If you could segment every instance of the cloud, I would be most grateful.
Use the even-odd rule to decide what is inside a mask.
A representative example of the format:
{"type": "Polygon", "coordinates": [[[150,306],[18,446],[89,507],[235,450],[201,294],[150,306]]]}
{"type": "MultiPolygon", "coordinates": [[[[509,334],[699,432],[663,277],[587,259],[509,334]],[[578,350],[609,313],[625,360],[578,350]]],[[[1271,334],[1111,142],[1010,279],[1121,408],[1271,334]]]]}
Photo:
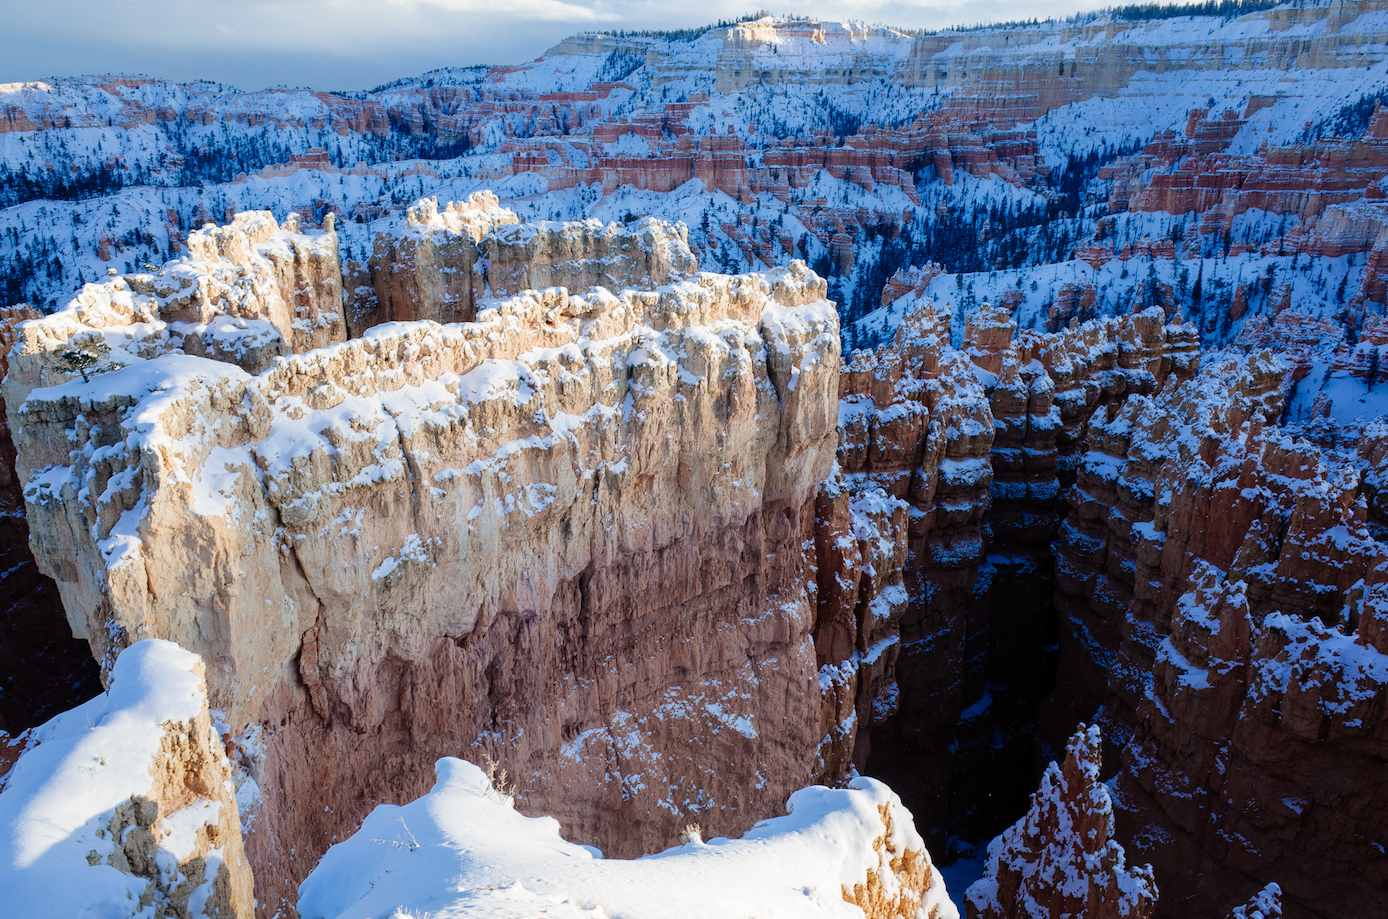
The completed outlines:
{"type": "MultiPolygon", "coordinates": [[[[559,0],[509,0],[506,11],[507,18],[521,22],[532,20],[581,23],[592,22],[617,22],[622,18],[617,14],[559,0]]],[[[436,7],[443,10],[488,15],[497,14],[497,4],[491,0],[397,0],[403,5],[436,7]]]]}

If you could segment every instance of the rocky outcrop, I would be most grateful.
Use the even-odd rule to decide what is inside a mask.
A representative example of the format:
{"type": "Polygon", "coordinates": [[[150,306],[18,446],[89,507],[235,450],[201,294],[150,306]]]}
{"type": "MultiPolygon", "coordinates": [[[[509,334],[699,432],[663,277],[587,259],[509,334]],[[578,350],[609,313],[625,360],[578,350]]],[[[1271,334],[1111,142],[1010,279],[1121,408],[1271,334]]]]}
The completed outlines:
{"type": "Polygon", "coordinates": [[[3,392],[12,419],[31,389],[68,379],[76,367],[64,350],[87,348],[91,353],[90,371],[105,371],[173,353],[199,356],[259,373],[280,357],[346,340],[336,236],[330,216],[323,230],[300,233],[300,218],[292,214],[282,228],[269,212],[240,213],[227,227],[207,227],[188,235],[188,254],[151,273],[112,278],[86,286],[64,309],[40,321],[19,326],[3,392]]]}
{"type": "MultiPolygon", "coordinates": [[[[247,838],[266,910],[286,908],[313,858],[378,803],[421,792],[432,760],[463,748],[493,757],[516,777],[521,808],[555,815],[569,834],[627,856],[664,846],[692,819],[714,832],[740,831],[809,780],[844,781],[855,767],[893,781],[932,837],[991,832],[1025,795],[1033,732],[1047,757],[1080,719],[1104,724],[1111,764],[1122,762],[1119,835],[1170,880],[1162,908],[1219,916],[1275,875],[1293,914],[1322,893],[1294,862],[1310,843],[1283,840],[1278,860],[1255,866],[1192,813],[1274,834],[1233,795],[1312,782],[1235,734],[1261,717],[1252,662],[1188,688],[1174,656],[1238,658],[1243,632],[1203,626],[1177,599],[1212,568],[1245,585],[1251,648],[1274,613],[1327,632],[1269,642],[1268,658],[1354,634],[1375,655],[1383,632],[1373,593],[1383,566],[1372,531],[1385,452],[1371,430],[1357,459],[1332,459],[1273,430],[1288,389],[1283,366],[1269,355],[1223,358],[1200,370],[1196,331],[1151,310],[1049,333],[1019,332],[1009,311],[986,307],[967,317],[960,351],[950,347],[950,318],[924,297],[925,273],[899,276],[904,314],[889,345],[839,361],[837,318],[822,281],[800,264],[761,276],[696,275],[683,231],[648,219],[630,225],[517,225],[485,195],[461,206],[420,205],[405,236],[439,268],[469,262],[467,287],[395,285],[409,303],[472,304],[471,322],[392,322],[327,347],[303,332],[336,322],[277,325],[291,294],[318,288],[283,279],[325,273],[330,230],[306,235],[254,216],[189,237],[195,253],[153,274],[89,285],[67,310],[23,326],[6,385],[38,562],[57,579],[71,621],[109,671],[122,648],[143,637],[172,638],[205,658],[212,704],[228,714],[231,747],[268,796],[247,838]],[[1245,757],[1241,779],[1214,778],[1225,747],[1245,757]],[[560,281],[601,286],[531,290],[497,300],[498,288],[560,281]],[[72,350],[110,348],[82,380],[72,350]],[[187,326],[192,303],[203,326],[238,330],[220,338],[187,326]],[[1218,684],[1228,697],[1181,701],[1218,684]],[[1148,850],[1183,832],[1176,854],[1148,850]],[[1221,877],[1217,893],[1188,880],[1221,877]]],[[[1325,878],[1364,857],[1331,800],[1315,800],[1309,830],[1325,878]]],[[[1330,747],[1360,783],[1380,754],[1345,743],[1330,747]]],[[[1376,699],[1376,657],[1339,680],[1376,699]]],[[[304,317],[333,313],[322,296],[302,298],[304,317]]],[[[1348,884],[1329,897],[1332,912],[1361,894],[1348,884]]],[[[1372,358],[1349,357],[1343,371],[1359,380],[1372,358]]],[[[1354,354],[1378,353],[1373,325],[1354,354]]]]}
{"type": "Polygon", "coordinates": [[[130,917],[250,919],[254,914],[251,871],[244,854],[232,766],[210,716],[200,660],[168,642],[151,640],[127,647],[113,667],[107,692],[31,731],[14,767],[0,777],[0,874],[7,909],[19,915],[101,915],[130,917]]]}
{"type": "Polygon", "coordinates": [[[1280,893],[1280,887],[1275,883],[1271,883],[1252,897],[1247,903],[1234,909],[1230,915],[1230,919],[1281,919],[1282,915],[1280,893]]]}
{"type": "Polygon", "coordinates": [[[171,348],[94,378],[27,390],[35,382],[54,383],[52,351],[94,312],[108,341],[139,329],[117,325],[164,307],[120,278],[88,290],[73,307],[32,325],[18,350],[7,387],[39,564],[57,578],[74,629],[108,665],[128,642],[158,635],[196,651],[207,661],[209,692],[237,734],[260,726],[265,745],[255,773],[268,798],[246,841],[262,880],[257,896],[267,916],[283,903],[316,856],[379,801],[417,792],[431,761],[455,749],[478,749],[506,763],[525,809],[553,813],[571,834],[623,856],[666,845],[691,818],[712,832],[742,830],[811,778],[817,738],[811,543],[815,490],[833,464],[838,366],[837,318],[820,279],[799,265],[765,276],[702,276],[649,291],[571,293],[559,287],[487,304],[473,324],[392,324],[342,344],[281,358],[259,373],[171,348]]]}
{"type": "MultiPolygon", "coordinates": [[[[1062,438],[1062,483],[1074,476],[1063,505],[1067,515],[1058,532],[1055,550],[1056,582],[1055,602],[1061,629],[1059,668],[1068,676],[1064,687],[1048,700],[1039,715],[1040,756],[1049,756],[1072,723],[1091,717],[1109,697],[1113,658],[1123,631],[1127,607],[1137,589],[1158,586],[1138,581],[1133,569],[1135,529],[1149,517],[1157,492],[1146,456],[1128,463],[1136,482],[1125,478],[1122,471],[1130,455],[1132,419],[1145,410],[1163,372],[1165,339],[1173,343],[1172,376],[1161,379],[1176,382],[1195,371],[1191,353],[1182,347],[1183,329],[1162,330],[1158,313],[1141,314],[1119,347],[1076,347],[1078,354],[1094,362],[1092,374],[1075,380],[1073,407],[1071,424],[1062,438]]],[[[1264,375],[1249,383],[1259,396],[1276,389],[1277,379],[1264,367],[1264,375]]],[[[1105,724],[1110,743],[1121,744],[1124,736],[1118,728],[1105,724]]]]}
{"type": "Polygon", "coordinates": [[[944,832],[989,833],[1029,795],[1035,712],[1054,686],[1055,618],[1051,603],[1051,541],[1062,509],[1061,484],[1072,479],[1093,417],[1102,417],[1132,395],[1193,374],[1198,358],[1193,329],[1164,325],[1160,310],[1083,326],[1059,335],[1019,334],[1007,311],[985,307],[968,319],[961,352],[949,347],[949,317],[913,293],[892,344],[873,352],[855,352],[843,367],[840,389],[838,475],[822,486],[817,504],[818,608],[817,648],[825,699],[821,751],[826,776],[841,774],[850,762],[895,784],[932,834],[931,845],[944,846],[944,832]]]}
{"type": "Polygon", "coordinates": [[[514,917],[591,914],[595,910],[629,917],[784,915],[814,917],[843,915],[846,902],[868,919],[954,919],[958,916],[905,807],[883,784],[859,777],[842,789],[810,788],[795,792],[786,804],[787,815],[763,821],[741,838],[702,840],[697,827],[690,827],[682,843],[656,855],[628,861],[611,859],[562,839],[554,820],[525,818],[512,809],[510,798],[477,767],[454,758],[437,763],[437,782],[427,795],[402,807],[377,807],[356,834],[332,849],[301,887],[298,910],[303,919],[325,919],[351,913],[395,914],[443,908],[463,915],[496,911],[514,917]],[[423,859],[442,850],[444,858],[423,859]]]}
{"type": "Polygon", "coordinates": [[[969,888],[965,900],[967,919],[1000,919],[1081,916],[1097,919],[1151,919],[1159,893],[1150,866],[1127,867],[1123,847],[1113,840],[1113,807],[1108,789],[1100,780],[1100,732],[1098,726],[1083,727],[1069,740],[1063,767],[1051,762],[1025,816],[989,845],[984,877],[969,888]]]}
{"type": "Polygon", "coordinates": [[[519,224],[514,213],[500,207],[495,194],[484,190],[440,210],[435,199],[425,199],[407,210],[403,226],[393,224],[375,236],[374,254],[358,272],[369,285],[359,285],[348,299],[349,321],[354,337],[373,326],[389,321],[428,319],[444,323],[474,320],[478,302],[488,297],[511,297],[525,290],[561,287],[577,291],[600,285],[614,291],[651,288],[696,275],[699,264],[688,248],[686,230],[646,217],[628,226],[594,220],[562,224],[519,224]]]}

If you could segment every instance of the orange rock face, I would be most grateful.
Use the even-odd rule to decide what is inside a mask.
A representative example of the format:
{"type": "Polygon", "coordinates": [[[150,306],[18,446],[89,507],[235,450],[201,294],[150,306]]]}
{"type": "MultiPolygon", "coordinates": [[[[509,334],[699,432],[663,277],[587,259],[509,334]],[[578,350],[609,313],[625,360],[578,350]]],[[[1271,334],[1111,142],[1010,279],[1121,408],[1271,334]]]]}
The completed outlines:
{"type": "Polygon", "coordinates": [[[1077,715],[1099,711],[1114,759],[1124,763],[1118,780],[1119,834],[1136,858],[1150,859],[1163,888],[1161,913],[1188,916],[1221,916],[1270,880],[1280,884],[1287,916],[1347,916],[1372,912],[1385,863],[1358,827],[1364,819],[1376,826],[1386,812],[1383,785],[1372,778],[1382,768],[1381,715],[1369,714],[1388,686],[1388,666],[1378,650],[1377,597],[1387,555],[1369,530],[1366,488],[1354,468],[1276,430],[1285,365],[1266,354],[1211,363],[1196,379],[1127,402],[1105,420],[1093,419],[1057,547],[1057,608],[1062,612],[1061,683],[1041,715],[1042,738],[1077,715]]]}
{"type": "Polygon", "coordinates": [[[1018,334],[1007,312],[986,307],[969,317],[962,352],[949,347],[949,321],[926,300],[907,313],[892,343],[874,352],[856,352],[843,366],[839,393],[839,475],[823,487],[817,502],[818,654],[825,697],[823,759],[827,775],[841,774],[849,761],[900,786],[935,845],[943,845],[944,827],[979,832],[1029,793],[1030,718],[1051,687],[1044,647],[1054,645],[1050,552],[1064,483],[1072,482],[1095,412],[1114,409],[1132,394],[1155,391],[1160,380],[1189,378],[1198,360],[1193,330],[1164,325],[1160,311],[1085,326],[1059,335],[1018,334]],[[1019,747],[1005,758],[996,753],[999,742],[1019,747]],[[987,794],[998,800],[979,808],[987,794]]]}

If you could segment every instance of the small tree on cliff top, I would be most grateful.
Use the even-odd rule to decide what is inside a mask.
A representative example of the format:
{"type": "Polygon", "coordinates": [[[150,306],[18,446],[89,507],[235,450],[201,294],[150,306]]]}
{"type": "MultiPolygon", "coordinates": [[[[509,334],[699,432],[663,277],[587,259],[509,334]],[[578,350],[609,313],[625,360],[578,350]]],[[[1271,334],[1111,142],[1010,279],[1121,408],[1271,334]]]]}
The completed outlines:
{"type": "Polygon", "coordinates": [[[59,352],[58,356],[66,370],[82,374],[84,382],[90,382],[89,373],[98,370],[98,364],[109,354],[110,348],[103,340],[98,340],[71,344],[59,352]]]}

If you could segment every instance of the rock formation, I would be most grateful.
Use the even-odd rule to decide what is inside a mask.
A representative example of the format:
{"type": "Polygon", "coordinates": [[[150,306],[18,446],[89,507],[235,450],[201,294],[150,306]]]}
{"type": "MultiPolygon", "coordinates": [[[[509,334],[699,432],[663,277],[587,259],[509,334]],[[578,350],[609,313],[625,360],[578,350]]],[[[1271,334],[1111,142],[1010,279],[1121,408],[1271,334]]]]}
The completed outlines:
{"type": "Polygon", "coordinates": [[[472,321],[477,303],[484,298],[512,296],[526,290],[562,287],[578,291],[599,285],[610,290],[649,289],[697,274],[698,263],[688,248],[686,232],[646,217],[629,227],[594,220],[543,228],[518,222],[515,214],[501,207],[494,193],[484,191],[439,210],[436,199],[425,199],[407,210],[403,226],[390,224],[374,238],[374,254],[363,269],[371,286],[359,286],[349,298],[349,323],[354,335],[387,321],[429,319],[440,322],[472,321]]]}
{"type": "MultiPolygon", "coordinates": [[[[179,260],[149,278],[115,279],[87,288],[68,309],[23,327],[6,386],[39,565],[57,579],[71,623],[108,668],[125,645],[148,636],[172,639],[206,660],[210,697],[237,735],[261,732],[256,778],[267,797],[247,837],[263,911],[273,914],[327,844],[351,831],[374,803],[418,791],[437,756],[472,748],[506,763],[525,809],[553,813],[570,833],[622,856],[666,845],[690,819],[712,832],[744,829],[813,777],[819,704],[813,640],[812,545],[815,491],[833,464],[839,356],[836,315],[820,279],[799,265],[764,276],[701,275],[649,291],[547,290],[487,303],[474,322],[388,324],[342,344],[265,360],[268,349],[302,341],[279,333],[272,319],[281,229],[246,216],[227,229],[189,238],[202,257],[179,260]],[[163,317],[197,301],[207,326],[236,316],[210,356],[240,359],[242,366],[180,350],[181,322],[163,317]],[[61,349],[100,335],[120,368],[62,383],[61,349]]],[[[677,241],[671,230],[646,224],[635,232],[677,241]]],[[[571,230],[536,227],[562,246],[571,230]]]]}
{"type": "Polygon", "coordinates": [[[1279,885],[1272,883],[1256,894],[1245,904],[1235,908],[1230,915],[1230,919],[1281,919],[1282,914],[1279,885]]]}
{"type": "Polygon", "coordinates": [[[1000,919],[1081,916],[1097,919],[1151,919],[1158,895],[1150,866],[1126,867],[1123,847],[1113,840],[1113,807],[1107,787],[1100,782],[1100,731],[1097,725],[1082,728],[1070,739],[1063,767],[1050,763],[1026,815],[989,845],[985,875],[966,891],[966,915],[971,919],[1000,919]]]}
{"type": "MultiPolygon", "coordinates": [[[[395,222],[396,238],[373,250],[380,226],[360,233],[349,278],[348,318],[354,334],[385,318],[469,319],[481,273],[430,274],[428,245],[467,249],[469,231],[411,234],[403,204],[421,194],[459,195],[494,183],[534,217],[637,219],[648,212],[686,220],[704,266],[759,267],[803,259],[828,276],[845,310],[849,345],[885,344],[892,329],[859,327],[894,271],[929,260],[941,266],[931,290],[948,312],[1015,297],[1024,326],[1051,329],[1152,305],[1185,310],[1207,339],[1228,343],[1243,316],[1275,313],[1262,294],[1301,271],[1297,307],[1352,330],[1385,299],[1388,205],[1379,183],[1388,155],[1388,114],[1376,114],[1385,44],[1381,0],[1322,0],[1225,16],[1129,9],[1083,14],[1069,20],[917,34],[853,23],[767,17],[682,34],[579,34],[523,65],[441,70],[364,93],[259,92],[127,77],[90,77],[0,85],[0,126],[10,151],[0,158],[0,204],[48,198],[63,216],[32,227],[20,212],[0,217],[15,253],[0,261],[0,297],[57,306],[73,286],[109,265],[129,272],[180,251],[190,231],[235,212],[274,206],[319,220],[329,211],[358,224],[395,222]],[[81,130],[108,130],[122,154],[82,142],[81,130]],[[216,194],[180,194],[175,186],[214,182],[216,194]],[[421,270],[391,268],[419,257],[421,270]]],[[[438,209],[415,218],[448,220],[438,209]]]]}
{"type": "Polygon", "coordinates": [[[1129,401],[1107,421],[1090,423],[1091,450],[1084,458],[1058,545],[1058,601],[1067,615],[1060,645],[1066,679],[1043,710],[1042,727],[1064,725],[1067,713],[1098,712],[1122,771],[1118,778],[1119,833],[1135,856],[1151,860],[1163,885],[1162,909],[1186,916],[1221,915],[1272,879],[1280,885],[1288,916],[1355,916],[1372,910],[1382,884],[1383,857],[1371,843],[1388,809],[1372,776],[1382,769],[1381,715],[1369,713],[1388,685],[1375,622],[1384,553],[1368,526],[1368,508],[1358,466],[1279,430],[1283,365],[1265,353],[1210,363],[1195,380],[1129,401]]]}
{"type": "Polygon", "coordinates": [[[127,648],[113,666],[107,692],[30,732],[18,760],[0,779],[0,880],[7,910],[17,915],[84,915],[240,919],[253,915],[252,874],[243,849],[233,772],[223,741],[210,718],[200,659],[166,641],[146,640],[127,648]]]}
{"type": "MultiPolygon", "coordinates": [[[[854,559],[838,553],[822,492],[820,518],[820,637],[855,595],[862,632],[887,626],[900,635],[900,652],[880,637],[859,646],[891,648],[869,685],[859,684],[857,718],[875,710],[870,744],[860,731],[855,762],[894,783],[940,847],[947,825],[968,833],[985,831],[1029,795],[1035,711],[1053,687],[1055,637],[1050,542],[1063,507],[1062,486],[1074,481],[1091,423],[1132,396],[1193,375],[1198,362],[1193,329],[1165,324],[1157,310],[1052,335],[1021,334],[1005,312],[985,307],[969,319],[960,352],[948,347],[949,322],[927,301],[906,311],[892,347],[855,354],[842,370],[839,461],[844,484],[831,486],[845,503],[876,493],[905,502],[909,533],[900,601],[865,542],[854,559]],[[869,583],[841,570],[855,559],[877,577],[869,583]],[[880,704],[873,686],[886,686],[891,705],[880,704]],[[904,612],[868,615],[869,610],[890,610],[894,601],[904,612]],[[920,405],[937,399],[934,412],[920,405]]],[[[887,516],[868,530],[889,546],[901,530],[887,516]]],[[[821,642],[821,667],[837,665],[827,658],[821,642]]]]}
{"type": "MultiPolygon", "coordinates": [[[[0,295],[51,306],[84,279],[118,269],[57,314],[24,327],[6,386],[40,567],[56,576],[73,623],[109,669],[121,647],[144,634],[175,638],[206,657],[210,692],[273,803],[330,790],[323,814],[269,805],[249,838],[270,910],[293,905],[292,881],[376,803],[423,793],[437,757],[489,753],[518,776],[521,809],[553,811],[570,836],[631,854],[668,844],[686,820],[737,832],[808,780],[846,781],[854,768],[891,781],[938,852],[951,832],[973,842],[1010,825],[1077,723],[1101,723],[1123,845],[1155,866],[1167,915],[1221,917],[1271,880],[1282,884],[1288,915],[1357,916],[1382,878],[1380,671],[1380,528],[1388,524],[1384,376],[1388,118],[1380,108],[1384,3],[1335,0],[1213,17],[1121,10],[1050,23],[917,35],[852,24],[764,18],[684,35],[580,35],[526,65],[444,71],[361,94],[259,93],[113,77],[0,87],[0,202],[48,197],[39,226],[24,207],[0,210],[0,295]],[[101,346],[98,391],[76,381],[68,356],[101,346]],[[122,157],[63,142],[96,127],[121,140],[122,157]],[[224,123],[227,147],[194,155],[185,136],[224,123]],[[733,280],[698,274],[699,262],[726,270],[811,264],[733,280]]],[[[20,552],[5,550],[6,586],[44,583],[20,552]]]]}

